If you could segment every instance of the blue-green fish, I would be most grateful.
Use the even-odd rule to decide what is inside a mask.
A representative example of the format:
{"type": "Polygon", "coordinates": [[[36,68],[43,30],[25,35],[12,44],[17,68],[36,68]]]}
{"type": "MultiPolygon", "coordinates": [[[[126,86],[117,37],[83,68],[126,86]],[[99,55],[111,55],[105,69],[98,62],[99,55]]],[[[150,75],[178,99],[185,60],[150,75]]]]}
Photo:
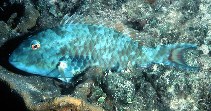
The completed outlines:
{"type": "Polygon", "coordinates": [[[78,24],[67,24],[60,26],[54,28],[48,29],[31,36],[16,48],[10,56],[9,61],[13,66],[24,71],[34,74],[61,79],[62,81],[69,82],[75,75],[79,74],[83,71],[89,67],[96,67],[109,70],[116,67],[116,71],[120,71],[124,70],[128,67],[128,63],[135,68],[144,68],[148,67],[153,64],[161,64],[169,66],[173,66],[185,69],[196,68],[186,64],[183,60],[183,53],[190,49],[195,49],[197,45],[185,43],[177,44],[159,45],[153,48],[139,45],[139,43],[134,41],[128,36],[121,33],[111,28],[106,27],[98,25],[78,24]]]}

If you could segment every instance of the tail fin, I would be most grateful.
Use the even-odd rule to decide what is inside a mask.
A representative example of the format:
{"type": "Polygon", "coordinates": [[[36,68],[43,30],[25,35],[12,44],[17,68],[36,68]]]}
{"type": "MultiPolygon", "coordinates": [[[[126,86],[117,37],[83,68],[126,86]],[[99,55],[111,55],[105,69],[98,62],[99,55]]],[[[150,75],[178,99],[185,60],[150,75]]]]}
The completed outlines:
{"type": "Polygon", "coordinates": [[[188,44],[184,43],[182,44],[171,44],[159,47],[158,52],[162,53],[163,51],[165,52],[169,52],[169,54],[165,57],[167,57],[166,59],[162,59],[163,61],[162,63],[165,65],[173,66],[181,69],[190,70],[199,70],[199,67],[197,66],[193,66],[189,64],[186,63],[188,62],[186,62],[188,58],[184,56],[186,55],[185,54],[191,50],[195,50],[197,48],[196,45],[192,44],[188,44]]]}

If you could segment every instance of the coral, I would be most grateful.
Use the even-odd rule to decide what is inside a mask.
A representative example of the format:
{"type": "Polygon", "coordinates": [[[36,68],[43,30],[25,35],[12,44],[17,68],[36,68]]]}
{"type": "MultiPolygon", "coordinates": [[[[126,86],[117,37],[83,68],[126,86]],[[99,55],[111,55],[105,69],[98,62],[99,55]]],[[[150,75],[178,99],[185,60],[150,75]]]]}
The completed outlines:
{"type": "Polygon", "coordinates": [[[86,111],[84,110],[91,111],[105,111],[102,108],[91,105],[83,101],[84,100],[74,98],[69,96],[64,96],[66,97],[58,97],[54,99],[51,101],[38,104],[35,106],[30,108],[33,110],[40,111],[52,110],[63,111],[70,111],[68,110],[75,111],[86,111]]]}

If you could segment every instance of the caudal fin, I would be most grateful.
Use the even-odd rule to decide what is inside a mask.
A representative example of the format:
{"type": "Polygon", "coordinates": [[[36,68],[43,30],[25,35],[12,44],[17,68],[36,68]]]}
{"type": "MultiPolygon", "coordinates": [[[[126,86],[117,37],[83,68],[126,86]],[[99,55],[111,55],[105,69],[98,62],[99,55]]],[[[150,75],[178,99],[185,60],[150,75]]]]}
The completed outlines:
{"type": "Polygon", "coordinates": [[[188,70],[199,70],[199,67],[197,66],[193,66],[189,64],[187,64],[187,59],[188,59],[190,58],[184,57],[186,53],[190,51],[191,50],[196,50],[197,46],[196,48],[196,45],[190,44],[171,44],[173,45],[169,45],[165,47],[169,48],[170,52],[168,59],[166,62],[168,63],[166,64],[172,65],[176,67],[188,70]]]}

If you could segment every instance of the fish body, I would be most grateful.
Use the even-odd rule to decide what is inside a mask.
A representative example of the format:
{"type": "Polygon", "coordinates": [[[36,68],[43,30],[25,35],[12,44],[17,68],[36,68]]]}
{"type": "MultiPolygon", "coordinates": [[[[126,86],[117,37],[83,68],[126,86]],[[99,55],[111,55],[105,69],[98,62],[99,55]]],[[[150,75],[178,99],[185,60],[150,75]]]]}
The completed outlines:
{"type": "Polygon", "coordinates": [[[10,56],[9,61],[14,67],[33,74],[37,74],[43,76],[58,78],[63,81],[68,82],[76,75],[80,73],[89,67],[97,67],[110,70],[115,68],[117,72],[126,69],[129,63],[134,67],[141,67],[145,68],[152,64],[158,64],[171,65],[176,67],[193,68],[185,64],[182,58],[182,56],[185,50],[196,48],[196,45],[184,43],[180,44],[159,45],[155,47],[148,47],[139,45],[138,42],[133,41],[130,37],[119,32],[113,29],[98,25],[78,24],[67,24],[49,29],[43,31],[31,36],[17,47],[10,56]]]}

